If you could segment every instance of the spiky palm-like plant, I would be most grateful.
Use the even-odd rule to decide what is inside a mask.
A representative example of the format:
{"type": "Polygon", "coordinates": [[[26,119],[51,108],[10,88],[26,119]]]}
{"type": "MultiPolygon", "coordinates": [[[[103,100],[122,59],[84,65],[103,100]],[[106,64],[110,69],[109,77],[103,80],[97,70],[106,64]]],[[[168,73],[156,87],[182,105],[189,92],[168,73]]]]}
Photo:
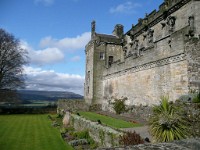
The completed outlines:
{"type": "Polygon", "coordinates": [[[162,96],[160,105],[156,106],[153,107],[153,114],[150,118],[149,123],[150,127],[150,131],[154,139],[158,142],[164,142],[186,138],[188,134],[187,129],[187,123],[185,119],[181,113],[181,108],[179,108],[170,103],[169,102],[169,98],[167,97],[163,97],[162,96]]]}

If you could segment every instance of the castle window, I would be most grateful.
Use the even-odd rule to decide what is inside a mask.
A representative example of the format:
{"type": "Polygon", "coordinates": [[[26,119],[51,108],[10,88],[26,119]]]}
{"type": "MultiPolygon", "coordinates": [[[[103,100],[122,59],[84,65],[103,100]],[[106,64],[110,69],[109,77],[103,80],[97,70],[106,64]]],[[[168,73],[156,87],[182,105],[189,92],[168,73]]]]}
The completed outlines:
{"type": "Polygon", "coordinates": [[[87,75],[88,83],[90,82],[90,72],[89,70],[87,75]]]}
{"type": "Polygon", "coordinates": [[[88,85],[87,93],[89,94],[89,87],[88,85]]]}
{"type": "Polygon", "coordinates": [[[113,62],[113,56],[109,56],[108,63],[108,64],[110,67],[113,62]]]}
{"type": "Polygon", "coordinates": [[[100,52],[100,60],[104,60],[104,52],[100,52]]]}

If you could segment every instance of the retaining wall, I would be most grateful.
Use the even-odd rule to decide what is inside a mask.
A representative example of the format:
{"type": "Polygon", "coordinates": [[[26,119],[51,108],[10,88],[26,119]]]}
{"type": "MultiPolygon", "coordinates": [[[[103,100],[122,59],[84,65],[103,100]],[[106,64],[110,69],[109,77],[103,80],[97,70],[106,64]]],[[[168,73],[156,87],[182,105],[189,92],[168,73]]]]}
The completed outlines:
{"type": "Polygon", "coordinates": [[[84,100],[82,100],[76,99],[78,100],[70,99],[72,100],[68,99],[70,100],[66,99],[61,99],[63,100],[58,100],[57,107],[57,113],[60,114],[65,115],[63,114],[67,111],[85,110],[83,111],[85,111],[89,110],[89,106],[86,104],[84,100]]]}
{"type": "Polygon", "coordinates": [[[123,134],[122,132],[118,131],[115,130],[109,127],[98,124],[98,122],[93,122],[82,117],[71,113],[70,124],[74,126],[75,130],[81,131],[84,130],[88,130],[90,135],[99,145],[100,146],[111,147],[120,145],[119,144],[119,136],[123,134]]]}

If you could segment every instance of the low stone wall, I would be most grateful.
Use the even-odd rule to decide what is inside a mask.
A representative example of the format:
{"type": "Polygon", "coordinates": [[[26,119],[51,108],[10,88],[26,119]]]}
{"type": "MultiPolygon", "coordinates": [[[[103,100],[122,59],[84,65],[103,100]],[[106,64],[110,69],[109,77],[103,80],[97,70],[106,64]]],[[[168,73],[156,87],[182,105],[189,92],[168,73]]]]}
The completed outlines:
{"type": "MultiPolygon", "coordinates": [[[[120,114],[120,116],[124,116],[125,117],[130,118],[130,120],[134,120],[135,121],[143,124],[147,124],[150,117],[153,113],[153,111],[152,106],[147,106],[139,105],[141,106],[131,105],[126,105],[127,112],[120,114]]],[[[191,100],[192,99],[191,95],[185,95],[181,97],[180,96],[180,100],[176,100],[174,104],[180,107],[181,106],[185,113],[187,115],[195,117],[198,117],[197,113],[198,114],[200,114],[200,103],[192,103],[191,100]],[[187,100],[190,98],[190,101],[187,100]]],[[[109,107],[104,107],[103,110],[104,111],[115,113],[114,108],[113,110],[113,105],[109,105],[109,107]]]]}
{"type": "Polygon", "coordinates": [[[66,99],[60,99],[62,100],[58,100],[57,105],[57,113],[60,114],[65,115],[63,114],[67,111],[73,111],[80,110],[87,111],[89,110],[89,106],[86,104],[84,100],[80,100],[68,99],[70,100],[66,99]]]}
{"type": "MultiPolygon", "coordinates": [[[[124,113],[123,113],[119,115],[124,116],[130,118],[130,120],[134,120],[135,121],[143,124],[147,124],[148,121],[150,116],[152,115],[152,107],[148,106],[144,106],[142,105],[138,106],[134,105],[126,105],[126,110],[128,110],[124,113]]],[[[115,113],[115,109],[114,111],[113,106],[111,103],[109,106],[105,107],[105,105],[102,106],[102,110],[105,111],[115,113]]]]}
{"type": "MultiPolygon", "coordinates": [[[[185,116],[190,124],[190,126],[189,130],[192,137],[200,137],[200,103],[186,103],[185,105],[184,103],[183,110],[185,112],[185,116]]],[[[179,104],[177,103],[177,105],[181,105],[179,104]]]]}
{"type": "Polygon", "coordinates": [[[133,116],[137,119],[134,121],[140,122],[146,124],[148,122],[149,118],[152,114],[153,113],[152,109],[153,108],[149,106],[145,106],[139,105],[141,106],[136,106],[132,105],[134,106],[129,106],[128,108],[128,112],[123,114],[125,116],[133,116]]]}
{"type": "Polygon", "coordinates": [[[90,135],[94,140],[95,141],[100,145],[98,146],[111,147],[119,145],[119,136],[123,134],[124,133],[115,130],[109,127],[105,126],[102,125],[97,123],[98,122],[93,122],[82,117],[74,114],[71,114],[70,120],[70,124],[75,128],[75,130],[81,131],[84,130],[88,130],[90,135]]]}
{"type": "Polygon", "coordinates": [[[174,141],[169,143],[165,143],[151,144],[143,144],[132,146],[121,147],[107,148],[99,148],[96,150],[199,150],[200,148],[200,138],[194,138],[190,139],[187,139],[178,141],[174,141]]]}

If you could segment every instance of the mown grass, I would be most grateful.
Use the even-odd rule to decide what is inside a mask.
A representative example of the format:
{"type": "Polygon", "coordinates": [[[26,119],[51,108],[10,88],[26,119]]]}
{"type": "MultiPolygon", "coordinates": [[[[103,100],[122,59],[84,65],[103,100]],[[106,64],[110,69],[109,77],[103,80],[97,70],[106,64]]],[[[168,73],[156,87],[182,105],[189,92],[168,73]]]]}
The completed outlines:
{"type": "Polygon", "coordinates": [[[137,127],[142,126],[141,124],[129,122],[119,119],[114,118],[107,116],[102,115],[92,112],[86,112],[80,111],[79,114],[87,119],[91,120],[92,121],[96,121],[100,120],[102,124],[115,128],[126,128],[137,127]]]}
{"type": "Polygon", "coordinates": [[[73,148],[72,147],[68,145],[63,141],[59,132],[58,129],[55,128],[51,126],[51,122],[52,121],[48,120],[47,115],[0,115],[0,150],[70,150],[73,148]]]}

